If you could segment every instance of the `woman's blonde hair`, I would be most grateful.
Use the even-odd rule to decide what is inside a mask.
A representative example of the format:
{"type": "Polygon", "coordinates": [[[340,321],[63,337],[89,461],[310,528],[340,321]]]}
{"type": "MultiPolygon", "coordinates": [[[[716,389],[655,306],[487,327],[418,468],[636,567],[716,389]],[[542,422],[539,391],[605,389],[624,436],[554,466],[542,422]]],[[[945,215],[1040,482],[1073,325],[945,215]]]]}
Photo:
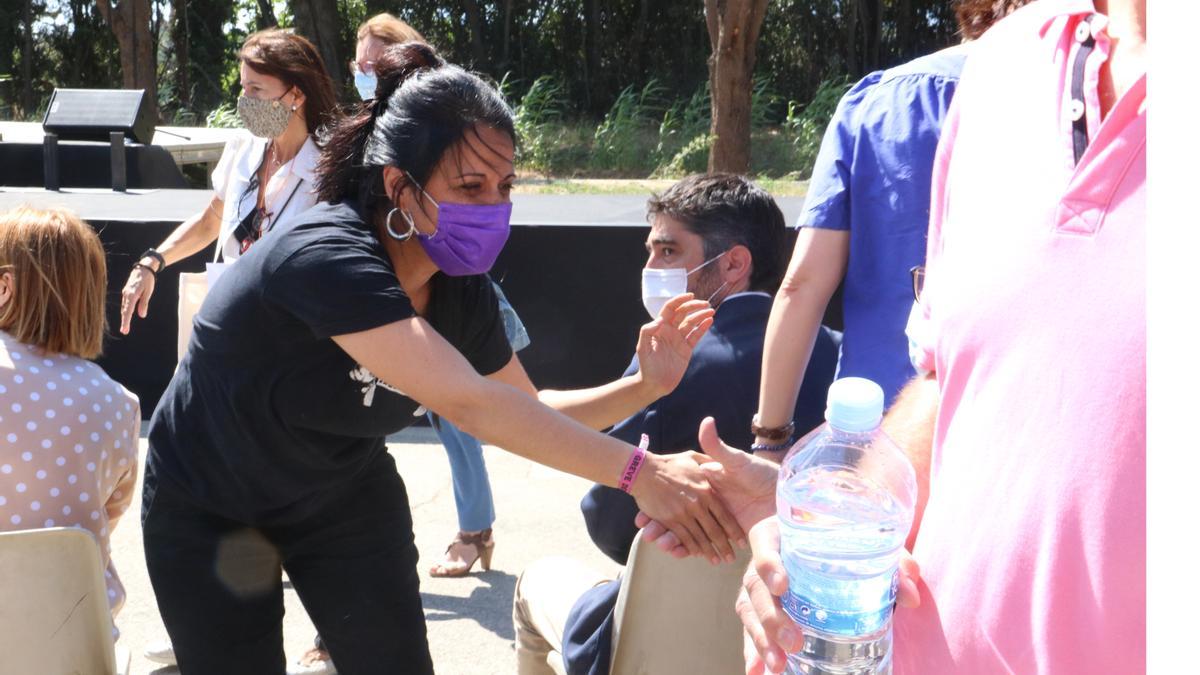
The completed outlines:
{"type": "Polygon", "coordinates": [[[381,13],[370,18],[359,27],[356,40],[361,41],[369,35],[377,38],[389,45],[413,41],[425,42],[424,38],[418,31],[402,20],[388,13],[381,13]]]}
{"type": "Polygon", "coordinates": [[[0,328],[21,342],[52,353],[62,353],[89,359],[100,355],[106,329],[105,302],[107,279],[104,249],[97,234],[73,212],[61,208],[39,209],[24,205],[0,214],[0,275],[11,274],[12,295],[0,309],[0,328]]]}

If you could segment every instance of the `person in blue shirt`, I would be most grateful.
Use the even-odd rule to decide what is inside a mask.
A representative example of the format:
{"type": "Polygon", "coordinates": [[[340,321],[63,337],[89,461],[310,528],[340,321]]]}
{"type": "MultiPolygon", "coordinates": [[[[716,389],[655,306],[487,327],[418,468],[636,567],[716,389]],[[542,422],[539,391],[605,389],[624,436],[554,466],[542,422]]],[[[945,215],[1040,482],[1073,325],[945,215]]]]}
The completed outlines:
{"type": "MultiPolygon", "coordinates": [[[[889,405],[902,386],[915,374],[910,363],[904,329],[913,300],[912,268],[923,265],[929,214],[932,163],[942,127],[966,54],[966,45],[957,45],[889,69],[870,73],[845,93],[828,127],[814,167],[789,268],[773,305],[763,358],[758,414],[759,433],[755,440],[778,451],[762,453],[776,460],[790,444],[770,432],[787,430],[809,355],[808,348],[834,291],[843,283],[844,333],[836,377],[861,376],[881,384],[889,405]]],[[[811,428],[796,421],[794,432],[801,435],[811,428]]]]}
{"type": "MultiPolygon", "coordinates": [[[[933,160],[943,124],[972,42],[992,25],[1031,0],[959,0],[953,4],[963,43],[866,76],[844,95],[828,127],[814,167],[792,257],[772,310],[763,356],[756,438],[761,445],[776,444],[776,449],[757,453],[778,461],[789,443],[773,440],[789,429],[790,415],[809,355],[808,349],[833,292],[843,283],[844,334],[836,377],[858,376],[873,380],[884,389],[887,406],[915,373],[910,363],[905,328],[925,256],[933,160]]],[[[793,430],[801,435],[809,430],[797,422],[793,430]]]]}
{"type": "MultiPolygon", "coordinates": [[[[652,316],[665,299],[686,291],[710,302],[716,310],[712,328],[697,344],[680,384],[671,392],[616,425],[608,434],[634,444],[645,434],[650,452],[668,454],[698,449],[699,422],[710,415],[735,438],[749,446],[751,420],[757,401],[760,362],[772,297],[783,275],[786,228],[781,211],[769,194],[741,176],[713,174],[685,178],[649,202],[650,231],[646,243],[648,258],[643,273],[643,301],[652,316]]],[[[514,604],[519,674],[547,673],[546,656],[549,650],[562,652],[569,673],[608,673],[612,625],[619,584],[595,575],[574,560],[556,558],[538,562],[525,571],[516,589],[514,604]]],[[[588,491],[581,504],[589,532],[599,549],[624,565],[637,530],[634,520],[639,508],[621,492],[598,484],[588,491]]],[[[816,336],[811,363],[794,409],[797,423],[815,426],[822,419],[826,390],[833,380],[839,334],[824,328],[816,336]]],[[[635,357],[626,375],[638,372],[639,364],[635,357]]]]}

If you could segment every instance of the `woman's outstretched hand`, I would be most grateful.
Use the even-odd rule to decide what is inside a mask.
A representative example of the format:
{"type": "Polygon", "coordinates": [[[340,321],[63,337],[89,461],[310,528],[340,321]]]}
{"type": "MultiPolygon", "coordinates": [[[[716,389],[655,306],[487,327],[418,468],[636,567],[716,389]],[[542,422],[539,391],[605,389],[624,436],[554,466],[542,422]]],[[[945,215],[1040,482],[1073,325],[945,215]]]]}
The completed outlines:
{"type": "Polygon", "coordinates": [[[695,300],[693,294],[685,293],[668,301],[656,319],[642,326],[636,348],[639,364],[639,376],[649,385],[658,397],[668,394],[678,386],[686,370],[695,346],[712,325],[715,312],[705,300],[695,300]]]}
{"type": "Polygon", "coordinates": [[[691,555],[702,555],[714,564],[735,559],[734,545],[746,546],[746,535],[731,513],[717,496],[701,465],[706,459],[692,452],[666,456],[646,454],[646,462],[631,489],[641,511],[651,517],[673,536],[682,550],[691,555]]]}

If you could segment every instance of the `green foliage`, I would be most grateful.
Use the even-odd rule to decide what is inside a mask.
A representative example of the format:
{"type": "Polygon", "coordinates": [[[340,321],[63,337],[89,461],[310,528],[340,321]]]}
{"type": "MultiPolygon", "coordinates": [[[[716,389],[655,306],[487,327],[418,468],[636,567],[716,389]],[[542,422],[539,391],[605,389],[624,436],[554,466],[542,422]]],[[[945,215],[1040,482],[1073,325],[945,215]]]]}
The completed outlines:
{"type": "MultiPolygon", "coordinates": [[[[662,89],[655,81],[639,90],[632,86],[626,87],[601,122],[593,127],[585,120],[570,120],[565,112],[561,85],[551,78],[538,78],[515,108],[516,124],[520,140],[517,163],[522,171],[567,177],[580,176],[626,178],[676,178],[706,170],[709,152],[715,138],[710,133],[711,97],[707,83],[701,85],[688,97],[664,104],[662,89]]],[[[809,176],[825,129],[850,81],[839,77],[822,82],[815,97],[806,104],[790,101],[782,122],[773,121],[775,106],[784,107],[764,79],[757,80],[752,97],[752,152],[751,173],[759,178],[796,179],[809,176]]],[[[507,97],[512,98],[513,83],[507,78],[500,84],[507,97]]]]}
{"type": "MultiPolygon", "coordinates": [[[[555,152],[561,139],[560,126],[565,106],[561,85],[551,76],[546,75],[536,79],[514,110],[514,121],[519,140],[517,161],[527,169],[548,174],[554,167],[555,152]]],[[[501,83],[501,92],[511,88],[507,77],[501,83]]]]}
{"type": "MultiPolygon", "coordinates": [[[[676,178],[705,170],[714,138],[711,134],[711,92],[706,80],[690,96],[667,102],[664,88],[654,80],[639,89],[627,85],[598,125],[568,115],[563,84],[549,75],[534,80],[514,108],[515,124],[519,139],[517,164],[521,171],[546,175],[639,178],[676,178]]],[[[752,173],[760,177],[789,178],[809,175],[825,127],[849,81],[843,77],[823,83],[813,101],[803,105],[793,101],[784,106],[765,78],[758,78],[752,93],[752,173]],[[775,121],[777,107],[787,109],[782,122],[775,121]]],[[[516,83],[507,76],[498,85],[508,100],[516,98],[516,83]]]]}
{"type": "MultiPolygon", "coordinates": [[[[257,16],[257,5],[252,2],[229,0],[189,0],[185,3],[188,20],[189,63],[187,77],[189,85],[187,110],[194,111],[197,117],[204,117],[206,113],[235,100],[239,87],[236,54],[249,31],[256,27],[253,23],[240,26],[234,20],[235,14],[250,12],[245,16],[257,16]]],[[[160,88],[165,83],[160,79],[160,88]]]]}
{"type": "Polygon", "coordinates": [[[715,136],[705,132],[694,137],[688,142],[665,163],[656,168],[653,174],[654,178],[679,178],[690,174],[703,172],[707,169],[707,165],[709,152],[715,140],[715,136]]]}
{"type": "Polygon", "coordinates": [[[658,140],[654,153],[660,164],[655,170],[656,174],[674,175],[685,171],[680,168],[671,168],[683,166],[686,161],[686,156],[679,156],[683,149],[690,147],[689,153],[695,152],[699,146],[706,152],[712,141],[708,136],[711,125],[711,91],[709,81],[705,80],[688,99],[677,101],[665,111],[658,129],[658,140]],[[696,146],[695,140],[702,137],[708,140],[696,146]],[[667,160],[666,166],[662,164],[663,158],[667,160]]]}
{"type": "Polygon", "coordinates": [[[119,86],[121,81],[118,53],[115,38],[100,16],[93,2],[86,0],[33,0],[28,2],[33,25],[28,28],[31,39],[28,64],[24,63],[26,32],[24,6],[27,0],[20,2],[0,3],[0,72],[8,76],[6,81],[0,81],[0,118],[39,119],[49,96],[55,87],[84,87],[119,86]],[[29,80],[25,79],[26,64],[30,75],[29,80]]]}
{"type": "Polygon", "coordinates": [[[206,126],[210,128],[237,128],[242,126],[237,111],[236,106],[229,104],[222,104],[210,112],[206,117],[206,126]]]}
{"type": "MultiPolygon", "coordinates": [[[[711,51],[702,2],[695,0],[416,0],[334,0],[341,21],[328,34],[342,51],[352,53],[357,25],[377,12],[390,11],[416,28],[448,59],[500,81],[514,107],[519,140],[517,161],[522,170],[561,176],[675,176],[705,168],[710,145],[711,101],[707,63],[711,51]]],[[[871,70],[895,64],[953,43],[955,27],[951,3],[941,0],[771,0],[761,29],[752,94],[752,171],[760,176],[808,175],[826,125],[848,83],[871,70]]],[[[164,123],[237,126],[233,105],[239,89],[236,53],[247,34],[273,22],[293,26],[296,0],[186,0],[152,0],[158,52],[159,101],[164,123]],[[175,7],[186,7],[186,29],[182,33],[175,7]],[[187,41],[187,61],[180,59],[177,34],[187,41]]],[[[0,118],[35,118],[54,86],[120,87],[121,79],[118,43],[91,0],[12,0],[0,3],[0,118]],[[25,40],[25,6],[32,10],[32,40],[25,40]]]]}
{"type": "Polygon", "coordinates": [[[653,160],[653,155],[648,157],[644,147],[639,141],[656,126],[653,122],[664,114],[663,89],[656,80],[651,80],[639,90],[630,85],[623,90],[598,126],[593,136],[591,167],[602,172],[628,172],[646,169],[648,159],[653,160]]]}
{"type": "Polygon", "coordinates": [[[778,110],[782,98],[776,94],[769,79],[759,74],[754,80],[751,95],[751,128],[761,128],[778,121],[778,110]]]}
{"type": "Polygon", "coordinates": [[[797,169],[805,179],[811,174],[811,169],[818,153],[825,130],[834,113],[841,98],[847,91],[851,83],[847,77],[838,77],[822,82],[811,102],[802,106],[795,101],[789,102],[783,127],[792,138],[791,142],[794,149],[797,169]]]}

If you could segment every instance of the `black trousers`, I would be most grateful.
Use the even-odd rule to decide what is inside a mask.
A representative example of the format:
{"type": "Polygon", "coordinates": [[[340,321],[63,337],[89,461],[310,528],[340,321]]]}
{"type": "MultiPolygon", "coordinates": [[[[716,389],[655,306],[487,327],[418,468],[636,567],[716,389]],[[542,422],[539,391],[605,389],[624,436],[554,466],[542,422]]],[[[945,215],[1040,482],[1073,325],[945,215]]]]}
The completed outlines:
{"type": "Polygon", "coordinates": [[[249,527],[195,506],[168,480],[159,480],[148,466],[143,497],[143,537],[149,575],[182,675],[282,675],[287,670],[282,637],[283,599],[282,566],[342,675],[433,673],[421,601],[411,514],[404,484],[395,470],[372,472],[312,516],[285,526],[249,527]]]}

